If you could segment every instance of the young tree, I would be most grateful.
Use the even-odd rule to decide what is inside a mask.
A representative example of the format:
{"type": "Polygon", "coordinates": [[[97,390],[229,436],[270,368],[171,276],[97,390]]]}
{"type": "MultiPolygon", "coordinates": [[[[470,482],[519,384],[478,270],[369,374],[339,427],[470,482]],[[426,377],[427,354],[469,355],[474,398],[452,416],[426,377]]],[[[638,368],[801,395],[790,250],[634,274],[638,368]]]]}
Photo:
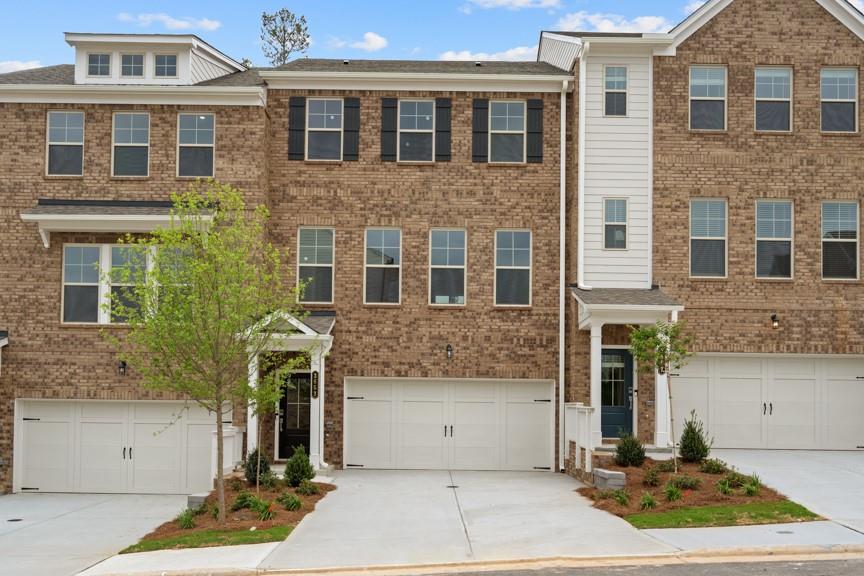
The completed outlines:
{"type": "Polygon", "coordinates": [[[264,355],[279,328],[274,310],[298,316],[297,289],[289,287],[285,272],[285,256],[264,237],[269,212],[262,205],[248,210],[238,189],[209,181],[173,198],[172,225],[146,236],[126,237],[110,272],[112,288],[108,304],[112,318],[129,325],[122,337],[106,334],[129,366],[140,374],[145,387],[175,392],[202,406],[214,415],[217,434],[217,486],[220,523],[225,521],[225,497],[223,468],[223,417],[233,404],[245,403],[250,397],[249,374],[250,358],[264,355]]]}
{"type": "Polygon", "coordinates": [[[684,324],[680,322],[668,323],[660,320],[655,325],[639,326],[630,326],[630,349],[640,371],[651,373],[656,372],[667,376],[668,406],[671,431],[673,437],[672,442],[674,467],[676,474],[678,470],[677,450],[674,435],[674,419],[672,385],[672,371],[678,370],[685,366],[691,354],[689,350],[692,343],[692,338],[684,332],[684,324]]]}
{"type": "Polygon", "coordinates": [[[261,18],[261,27],[260,38],[263,53],[273,66],[280,66],[287,63],[292,53],[305,51],[310,45],[307,23],[305,17],[296,15],[285,7],[271,14],[263,12],[261,18]]]}

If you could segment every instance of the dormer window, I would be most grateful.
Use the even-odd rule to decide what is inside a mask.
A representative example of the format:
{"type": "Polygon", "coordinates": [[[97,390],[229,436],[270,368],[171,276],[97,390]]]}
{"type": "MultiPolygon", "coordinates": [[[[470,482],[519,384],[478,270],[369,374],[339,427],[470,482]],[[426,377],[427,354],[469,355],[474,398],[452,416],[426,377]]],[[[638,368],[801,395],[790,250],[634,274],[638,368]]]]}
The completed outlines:
{"type": "Polygon", "coordinates": [[[93,54],[88,54],[88,76],[95,77],[106,77],[111,75],[110,65],[111,59],[111,55],[106,53],[97,53],[93,54]]]}
{"type": "Polygon", "coordinates": [[[177,55],[165,55],[157,54],[155,57],[155,77],[160,78],[177,78],[177,55]]]}
{"type": "Polygon", "coordinates": [[[144,54],[125,54],[121,56],[121,77],[142,78],[144,75],[144,54]]]}

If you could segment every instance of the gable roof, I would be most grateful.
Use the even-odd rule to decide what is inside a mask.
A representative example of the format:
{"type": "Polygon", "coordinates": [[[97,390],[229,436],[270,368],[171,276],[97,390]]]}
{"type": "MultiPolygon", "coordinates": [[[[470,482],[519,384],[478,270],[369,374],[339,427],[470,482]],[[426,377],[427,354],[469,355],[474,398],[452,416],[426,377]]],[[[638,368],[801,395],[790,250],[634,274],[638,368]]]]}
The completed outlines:
{"type": "Polygon", "coordinates": [[[325,59],[301,58],[273,69],[277,71],[311,72],[392,73],[465,74],[486,74],[553,75],[568,76],[567,72],[543,62],[529,61],[514,61],[510,62],[490,61],[475,62],[471,61],[405,60],[379,60],[325,59]]]}

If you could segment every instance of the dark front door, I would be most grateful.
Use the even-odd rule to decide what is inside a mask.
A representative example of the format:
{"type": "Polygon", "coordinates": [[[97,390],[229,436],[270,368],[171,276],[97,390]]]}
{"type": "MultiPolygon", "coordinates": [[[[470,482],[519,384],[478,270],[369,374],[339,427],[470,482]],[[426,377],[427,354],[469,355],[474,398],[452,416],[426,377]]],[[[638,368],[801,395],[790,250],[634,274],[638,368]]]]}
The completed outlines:
{"type": "Polygon", "coordinates": [[[618,350],[607,349],[602,352],[601,386],[602,392],[602,403],[601,422],[602,434],[604,438],[618,438],[622,431],[632,433],[633,411],[633,360],[629,350],[622,349],[618,350]]]}
{"type": "Polygon", "coordinates": [[[279,417],[279,459],[288,459],[293,453],[295,447],[303,445],[308,456],[310,449],[310,422],[311,412],[310,399],[311,377],[310,373],[297,373],[290,376],[289,383],[285,386],[283,395],[280,401],[279,417]]]}

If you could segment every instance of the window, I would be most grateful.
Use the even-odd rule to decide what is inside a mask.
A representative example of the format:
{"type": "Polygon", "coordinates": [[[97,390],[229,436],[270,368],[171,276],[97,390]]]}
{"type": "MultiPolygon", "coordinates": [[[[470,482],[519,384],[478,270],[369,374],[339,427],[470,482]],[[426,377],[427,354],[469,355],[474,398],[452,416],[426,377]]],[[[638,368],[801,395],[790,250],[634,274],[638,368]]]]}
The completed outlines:
{"type": "Polygon", "coordinates": [[[793,206],[791,201],[770,201],[766,200],[756,202],[756,272],[757,278],[770,278],[788,279],[793,277],[793,241],[793,206]]]}
{"type": "Polygon", "coordinates": [[[106,77],[111,75],[110,65],[111,59],[111,54],[88,54],[88,76],[97,77],[106,77]]]}
{"type": "Polygon", "coordinates": [[[465,305],[466,234],[464,230],[432,230],[430,234],[430,303],[434,305],[465,305]]]}
{"type": "Polygon", "coordinates": [[[432,162],[434,158],[434,101],[427,101],[399,100],[399,161],[413,161],[432,162]]]}
{"type": "Polygon", "coordinates": [[[138,176],[147,176],[149,169],[149,113],[115,113],[114,117],[113,150],[113,176],[119,177],[138,176]]]}
{"type": "Polygon", "coordinates": [[[144,73],[144,55],[140,54],[125,54],[121,56],[121,76],[126,77],[143,77],[144,73]]]}
{"type": "Polygon", "coordinates": [[[212,177],[214,173],[214,166],[215,120],[213,114],[180,114],[178,118],[178,163],[177,174],[181,177],[212,177]]]}
{"type": "Polygon", "coordinates": [[[858,278],[858,204],[854,202],[825,202],[822,206],[822,278],[827,279],[834,279],[853,280],[858,278]]]}
{"type": "Polygon", "coordinates": [[[722,131],[726,129],[726,67],[692,67],[690,71],[690,130],[705,130],[722,131]]]}
{"type": "Polygon", "coordinates": [[[708,200],[700,199],[691,201],[690,244],[690,277],[717,277],[721,278],[726,276],[726,200],[708,200]]]}
{"type": "Polygon", "coordinates": [[[495,163],[521,163],[525,161],[525,102],[492,101],[490,105],[489,161],[495,163]]]}
{"type": "Polygon", "coordinates": [[[823,69],[821,73],[821,124],[823,132],[856,132],[858,128],[857,110],[858,104],[857,88],[858,74],[857,69],[851,68],[841,69],[823,69]]]}
{"type": "Polygon", "coordinates": [[[134,304],[134,292],[135,286],[143,281],[147,265],[146,252],[142,247],[126,246],[109,246],[110,250],[110,277],[111,283],[110,288],[112,305],[111,318],[111,323],[122,323],[127,319],[122,314],[122,310],[115,310],[112,306],[115,302],[128,309],[132,308],[134,304]]]}
{"type": "Polygon", "coordinates": [[[786,132],[791,131],[792,89],[792,70],[788,68],[756,68],[755,75],[755,127],[757,131],[765,131],[786,132]]]}
{"type": "Polygon", "coordinates": [[[627,248],[627,199],[604,199],[604,248],[614,250],[623,250],[627,248]]]}
{"type": "Polygon", "coordinates": [[[100,246],[64,246],[63,269],[63,308],[62,317],[64,322],[75,323],[98,323],[100,318],[100,246]]]}
{"type": "Polygon", "coordinates": [[[84,112],[57,112],[48,112],[47,149],[47,174],[51,176],[57,175],[68,176],[83,176],[84,112]]]}
{"type": "Polygon", "coordinates": [[[63,245],[63,287],[62,320],[67,323],[91,323],[96,324],[123,323],[125,319],[121,315],[121,310],[107,311],[102,305],[106,302],[120,302],[128,308],[132,305],[132,291],[137,284],[143,281],[149,263],[146,248],[126,245],[63,245]],[[110,270],[110,274],[103,276],[103,270],[110,270]]]}
{"type": "Polygon", "coordinates": [[[312,303],[333,303],[334,261],[334,230],[329,228],[300,228],[299,233],[298,264],[298,279],[306,284],[301,298],[301,302],[312,303]]]}
{"type": "Polygon", "coordinates": [[[307,160],[334,160],[338,161],[342,159],[343,100],[339,99],[309,99],[307,109],[307,160]]]}
{"type": "Polygon", "coordinates": [[[155,66],[154,73],[155,77],[172,78],[177,77],[177,55],[156,55],[155,57],[155,66]]]}
{"type": "Polygon", "coordinates": [[[627,85],[628,81],[627,72],[627,68],[623,66],[606,66],[604,74],[605,78],[605,91],[604,112],[606,116],[627,116],[627,85]]]}
{"type": "Polygon", "coordinates": [[[496,247],[495,262],[495,305],[500,306],[531,306],[531,273],[532,253],[531,231],[497,231],[495,243],[496,247]]]}
{"type": "Polygon", "coordinates": [[[371,304],[400,304],[401,292],[400,272],[401,262],[401,231],[397,229],[367,229],[366,234],[365,261],[365,276],[364,303],[371,304]]]}

